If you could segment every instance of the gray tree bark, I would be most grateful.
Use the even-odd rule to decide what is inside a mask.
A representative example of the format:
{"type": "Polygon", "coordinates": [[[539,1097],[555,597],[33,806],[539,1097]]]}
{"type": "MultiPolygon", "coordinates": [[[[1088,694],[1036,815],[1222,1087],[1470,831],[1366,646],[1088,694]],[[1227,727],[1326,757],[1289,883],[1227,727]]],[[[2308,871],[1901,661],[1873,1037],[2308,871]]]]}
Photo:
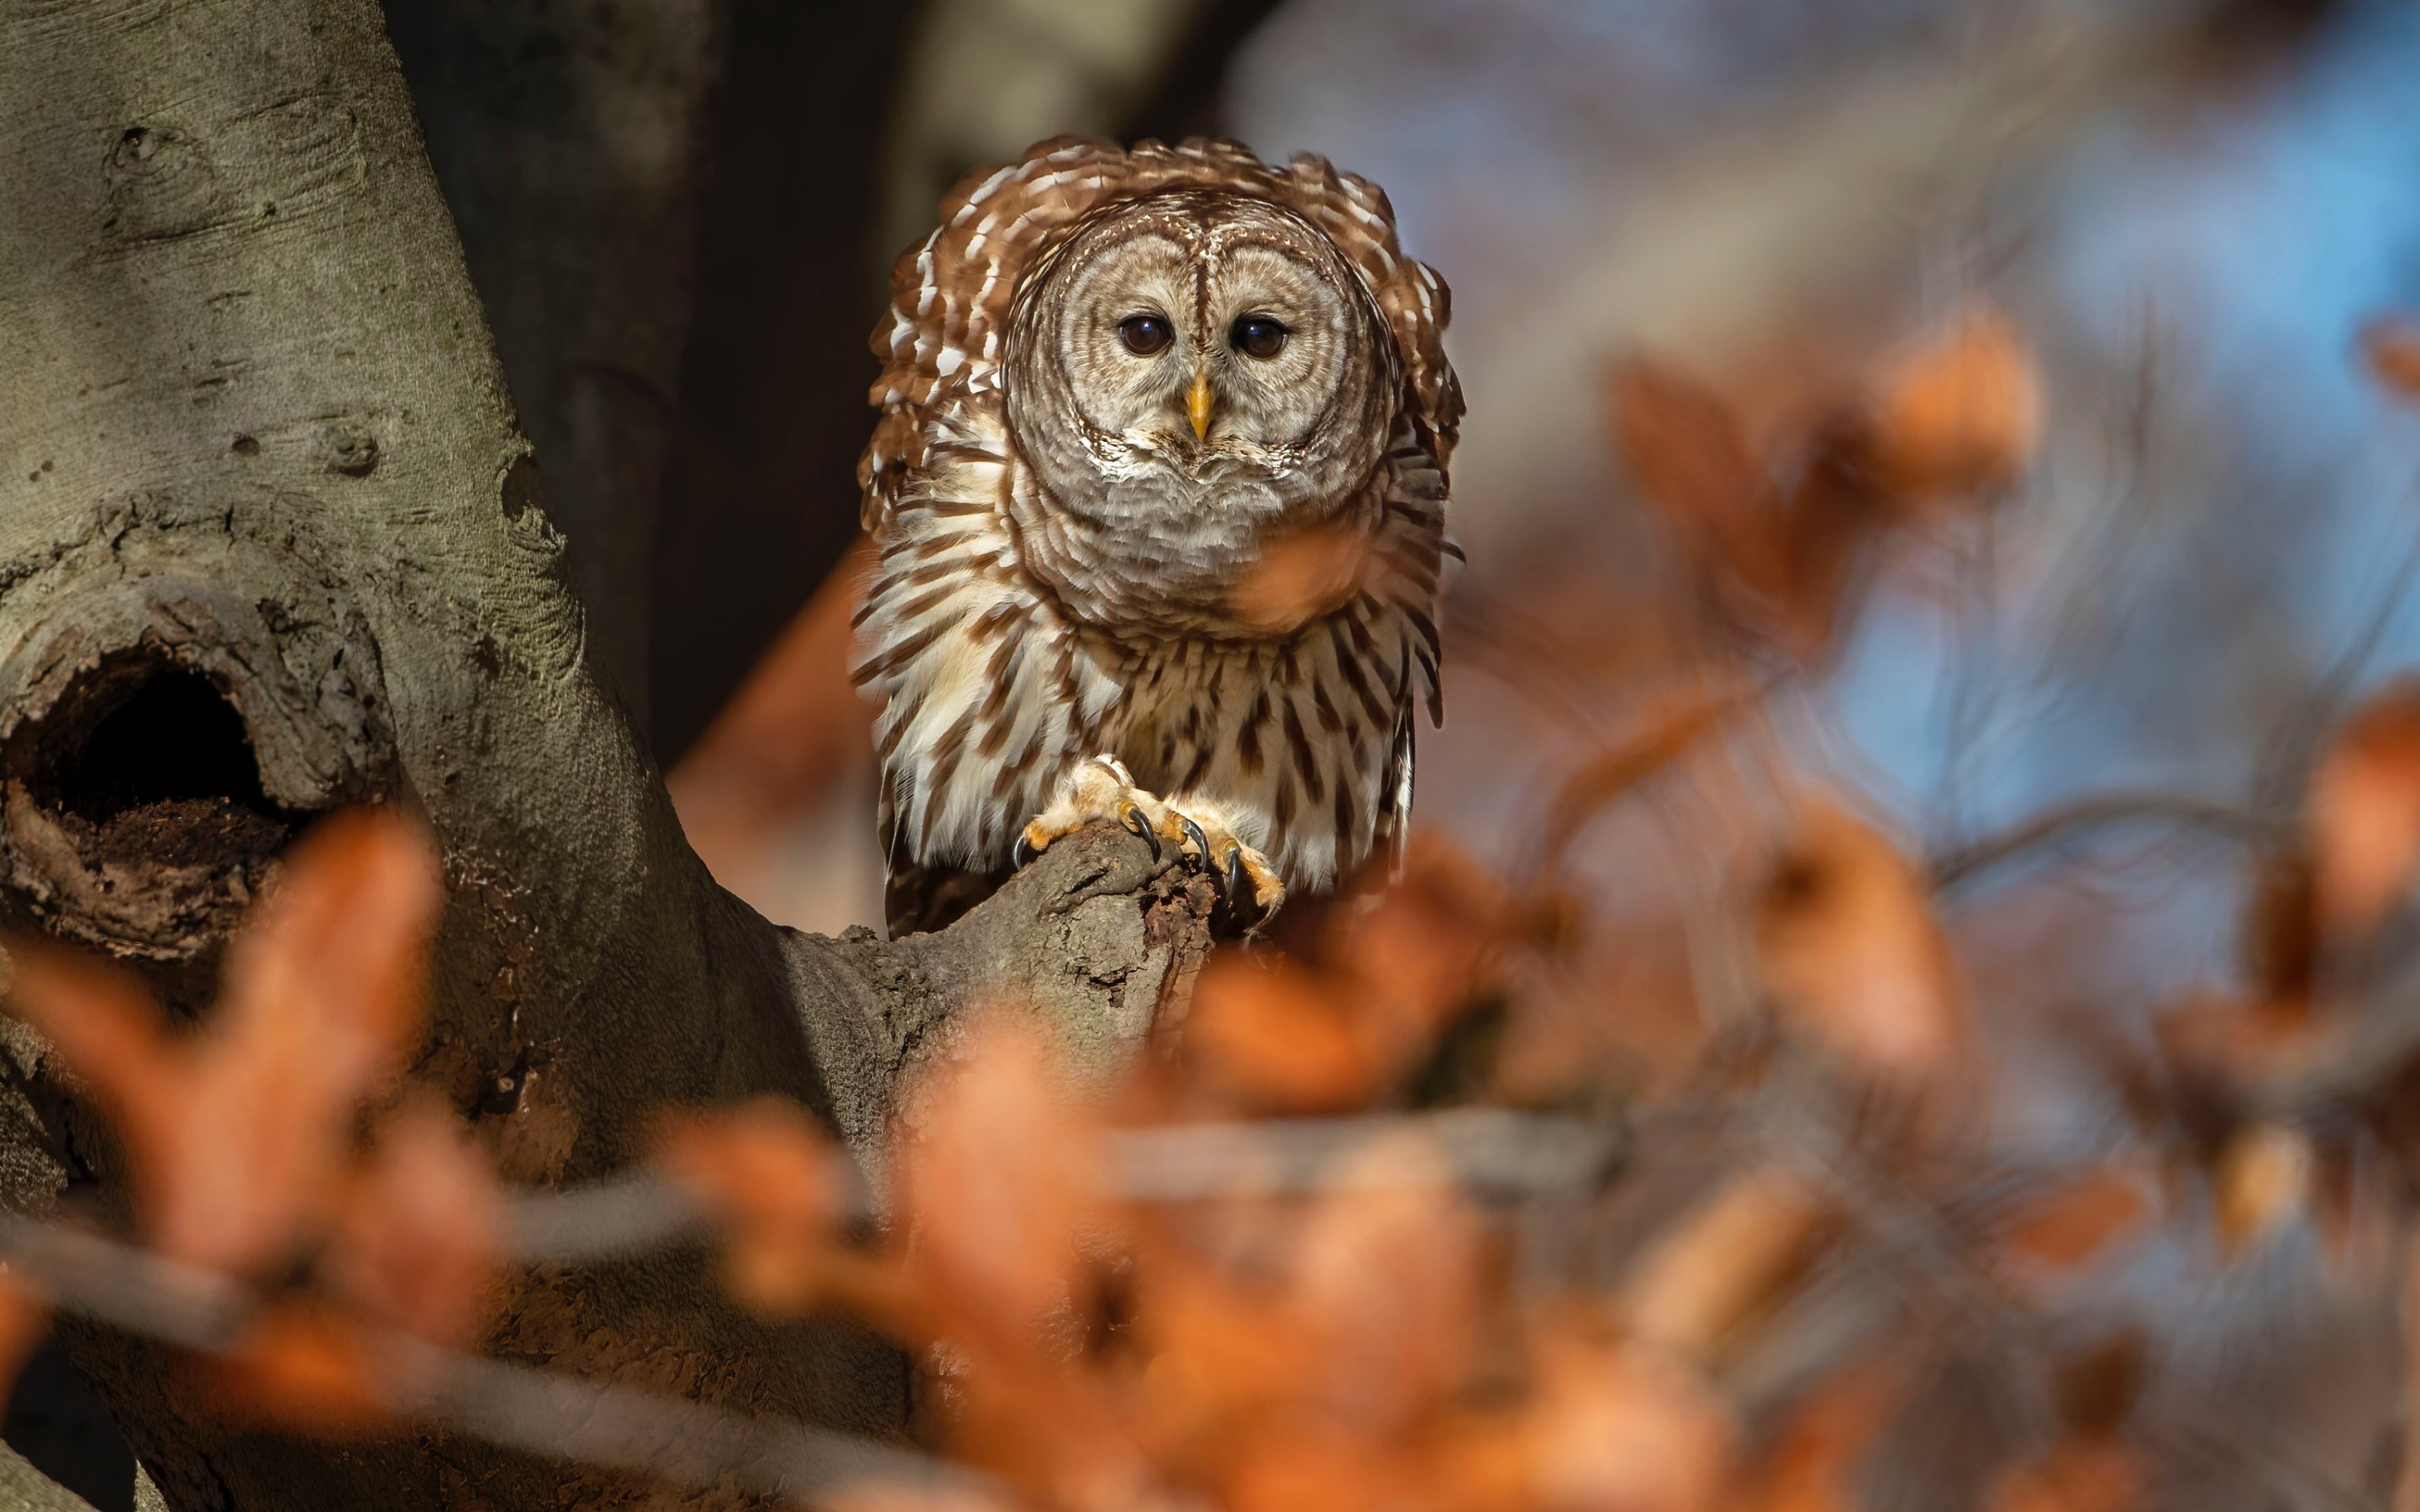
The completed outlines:
{"type": "Polygon", "coordinates": [[[15,1512],[94,1512],[89,1504],[42,1476],[32,1465],[5,1445],[0,1445],[0,1504],[15,1512]]]}
{"type": "MultiPolygon", "coordinates": [[[[424,813],[443,849],[451,894],[433,958],[432,1017],[411,1074],[472,1118],[510,1180],[556,1184],[609,1173],[639,1154],[649,1109],[778,1091],[820,1110],[872,1164],[904,1068],[945,1042],[954,1012],[973,996],[1009,991],[1042,1004],[1097,1064],[1115,1062],[1184,992],[1207,945],[1207,887],[1114,833],[1059,847],[950,933],[891,944],[777,930],[717,887],[685,844],[652,765],[598,676],[556,529],[372,0],[0,0],[0,921],[99,947],[142,967],[181,1011],[205,1014],[219,946],[282,845],[312,814],[359,800],[396,801],[424,813]]],[[[723,1304],[693,1254],[519,1279],[489,1345],[501,1356],[871,1433],[895,1431],[906,1402],[899,1357],[844,1324],[772,1327],[723,1304]]],[[[66,1323],[67,1341],[174,1509],[691,1504],[692,1498],[430,1433],[338,1447],[232,1429],[191,1412],[161,1350],[106,1329],[66,1323]]],[[[0,1200],[22,1212],[118,1206],[119,1168],[105,1131],[72,1103],[44,1045],[14,1024],[0,1029],[0,1200]]]]}

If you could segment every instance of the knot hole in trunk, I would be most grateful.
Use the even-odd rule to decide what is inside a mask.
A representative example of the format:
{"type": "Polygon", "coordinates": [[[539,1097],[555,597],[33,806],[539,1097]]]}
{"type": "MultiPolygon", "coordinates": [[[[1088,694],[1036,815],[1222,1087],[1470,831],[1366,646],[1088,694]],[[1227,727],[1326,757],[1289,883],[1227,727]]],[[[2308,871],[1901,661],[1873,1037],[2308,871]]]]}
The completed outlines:
{"type": "Polygon", "coordinates": [[[248,729],[234,704],[206,675],[176,666],[125,657],[80,679],[42,722],[24,780],[33,800],[53,813],[88,863],[126,867],[205,868],[226,872],[255,872],[286,845],[301,819],[266,796],[248,729]]]}
{"type": "Polygon", "coordinates": [[[71,599],[64,611],[30,630],[0,670],[0,874],[8,913],[142,965],[172,1002],[206,1001],[221,945],[270,878],[278,856],[316,812],[382,795],[393,781],[375,649],[346,637],[272,632],[257,606],[189,580],[152,579],[71,599]],[[309,685],[294,675],[293,661],[325,665],[309,685]]]}

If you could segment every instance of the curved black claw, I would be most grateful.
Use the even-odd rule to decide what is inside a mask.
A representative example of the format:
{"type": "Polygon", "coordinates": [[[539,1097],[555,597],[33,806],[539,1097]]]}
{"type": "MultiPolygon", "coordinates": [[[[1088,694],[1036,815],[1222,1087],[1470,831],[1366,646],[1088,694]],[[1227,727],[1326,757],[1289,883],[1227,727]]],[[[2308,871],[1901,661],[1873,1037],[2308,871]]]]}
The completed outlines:
{"type": "Polygon", "coordinates": [[[1012,864],[1014,869],[1021,870],[1034,859],[1036,853],[1024,833],[1020,830],[1014,843],[1012,853],[1012,864]]]}
{"type": "Polygon", "coordinates": [[[1194,845],[1197,856],[1202,865],[1215,868],[1210,844],[1202,828],[1192,817],[1180,812],[1178,818],[1187,835],[1194,845]]]}
{"type": "Polygon", "coordinates": [[[1231,906],[1240,907],[1243,898],[1250,895],[1251,890],[1246,877],[1241,847],[1230,853],[1224,879],[1226,897],[1231,906]]]}
{"type": "Polygon", "coordinates": [[[1121,821],[1128,831],[1145,840],[1156,863],[1161,856],[1161,843],[1156,832],[1136,805],[1128,804],[1121,812],[1121,821]]]}

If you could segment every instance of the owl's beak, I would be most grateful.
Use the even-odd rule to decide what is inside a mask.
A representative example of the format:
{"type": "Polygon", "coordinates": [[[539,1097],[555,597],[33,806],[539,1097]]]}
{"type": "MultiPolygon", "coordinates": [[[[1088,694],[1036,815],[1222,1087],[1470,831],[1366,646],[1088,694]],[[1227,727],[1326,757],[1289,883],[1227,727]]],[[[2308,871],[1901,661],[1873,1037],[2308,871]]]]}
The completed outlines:
{"type": "Polygon", "coordinates": [[[1205,440],[1212,417],[1214,399],[1207,373],[1197,371],[1187,391],[1187,401],[1189,419],[1198,441],[1205,440]]]}

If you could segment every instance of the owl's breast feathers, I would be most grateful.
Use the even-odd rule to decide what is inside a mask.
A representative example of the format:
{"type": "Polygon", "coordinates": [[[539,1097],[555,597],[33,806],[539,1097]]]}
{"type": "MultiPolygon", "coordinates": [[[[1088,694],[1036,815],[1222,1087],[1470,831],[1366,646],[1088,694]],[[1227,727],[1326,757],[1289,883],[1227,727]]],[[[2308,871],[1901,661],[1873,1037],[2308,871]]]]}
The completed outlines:
{"type": "Polygon", "coordinates": [[[882,825],[892,863],[992,872],[1004,868],[1019,826],[1046,805],[1067,769],[1098,752],[1120,756],[1141,785],[1170,799],[1204,798],[1230,815],[1236,835],[1268,855],[1292,887],[1321,887],[1398,836],[1409,799],[1415,708],[1440,717],[1436,606],[1446,540],[1442,479],[1408,432],[1388,458],[1383,499],[1357,589],[1342,605],[1280,638],[1134,634],[1083,622],[1023,564],[1002,499],[1012,467],[997,424],[979,419],[935,450],[877,535],[878,563],[858,616],[858,684],[884,702],[875,729],[882,769],[882,825]]]}

